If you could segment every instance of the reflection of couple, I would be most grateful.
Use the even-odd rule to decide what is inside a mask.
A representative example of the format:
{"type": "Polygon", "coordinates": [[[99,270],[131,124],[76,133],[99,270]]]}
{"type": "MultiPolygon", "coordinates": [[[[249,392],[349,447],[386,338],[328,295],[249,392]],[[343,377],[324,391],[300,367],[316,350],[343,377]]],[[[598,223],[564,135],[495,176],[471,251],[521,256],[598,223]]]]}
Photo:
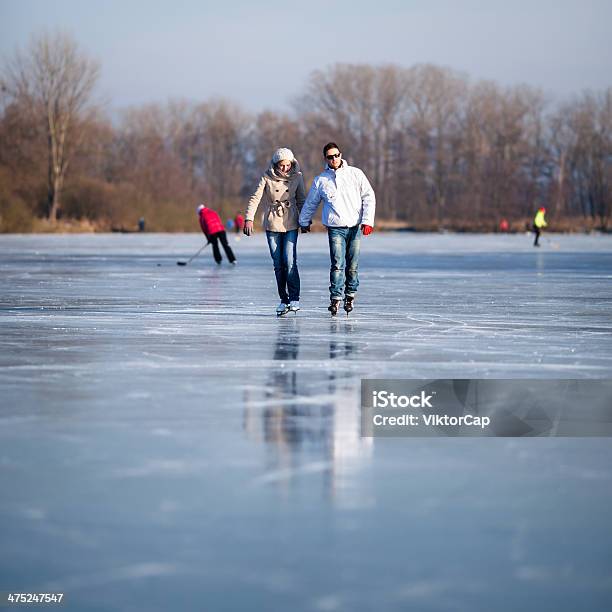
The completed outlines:
{"type": "MultiPolygon", "coordinates": [[[[273,352],[274,367],[268,369],[266,378],[258,388],[245,389],[244,427],[248,437],[265,443],[267,451],[265,473],[258,482],[279,484],[281,491],[303,485],[311,494],[317,480],[310,477],[314,472],[320,472],[325,494],[333,497],[338,504],[361,503],[364,492],[357,472],[372,453],[373,438],[362,438],[359,405],[359,388],[348,368],[330,367],[320,370],[304,370],[298,365],[308,359],[308,355],[300,355],[300,319],[292,317],[279,325],[273,352]],[[304,474],[310,475],[307,479],[299,478],[304,474]]],[[[350,320],[340,324],[337,320],[330,320],[329,359],[350,359],[355,348],[352,338],[353,330],[350,320]]],[[[311,343],[308,337],[305,347],[307,351],[322,349],[319,343],[311,343]]],[[[317,353],[314,360],[325,359],[323,354],[317,353]]]]}
{"type": "Polygon", "coordinates": [[[245,216],[244,233],[249,237],[253,231],[253,221],[258,207],[262,202],[266,207],[264,214],[264,227],[274,266],[280,302],[276,310],[279,316],[291,311],[299,311],[300,281],[297,263],[297,250],[298,228],[304,233],[309,232],[312,219],[320,203],[323,202],[322,220],[327,229],[330,253],[330,312],[336,316],[340,302],[344,297],[344,307],[348,314],[353,308],[353,302],[359,285],[358,268],[361,235],[368,236],[373,230],[375,210],[375,197],[373,189],[363,171],[346,163],[336,143],[329,143],[322,149],[326,164],[324,171],[315,178],[306,198],[303,178],[298,163],[290,149],[282,148],[275,151],[268,169],[261,179],[255,192],[250,199],[245,216]]]}

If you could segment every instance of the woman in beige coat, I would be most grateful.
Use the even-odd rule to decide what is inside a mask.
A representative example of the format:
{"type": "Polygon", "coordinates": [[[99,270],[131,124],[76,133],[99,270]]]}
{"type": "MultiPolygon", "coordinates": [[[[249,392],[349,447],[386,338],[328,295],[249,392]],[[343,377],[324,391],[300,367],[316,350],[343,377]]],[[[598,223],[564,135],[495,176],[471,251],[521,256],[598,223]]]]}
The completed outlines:
{"type": "Polygon", "coordinates": [[[303,177],[298,163],[290,149],[281,147],[274,154],[266,172],[261,178],[255,192],[250,198],[245,215],[244,235],[250,236],[253,231],[253,221],[260,203],[264,207],[263,216],[268,245],[273,262],[280,302],[276,310],[277,316],[281,316],[291,311],[295,312],[299,311],[300,281],[297,263],[298,218],[305,199],[305,191],[303,177]]]}

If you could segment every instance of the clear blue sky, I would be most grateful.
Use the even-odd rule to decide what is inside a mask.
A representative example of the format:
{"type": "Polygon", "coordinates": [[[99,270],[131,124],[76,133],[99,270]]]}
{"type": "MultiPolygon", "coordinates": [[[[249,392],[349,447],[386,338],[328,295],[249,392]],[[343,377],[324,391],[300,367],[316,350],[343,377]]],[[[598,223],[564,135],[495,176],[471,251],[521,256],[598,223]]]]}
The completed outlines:
{"type": "Polygon", "coordinates": [[[270,2],[179,0],[0,0],[0,56],[6,56],[18,46],[25,46],[33,33],[58,27],[69,31],[86,51],[102,63],[100,92],[114,108],[173,98],[197,100],[221,96],[235,101],[251,112],[267,108],[283,110],[302,89],[310,72],[336,62],[394,63],[407,66],[426,61],[466,72],[472,79],[489,78],[505,85],[523,83],[538,86],[555,98],[565,98],[584,89],[601,89],[612,85],[612,0],[405,0],[270,2]]]}

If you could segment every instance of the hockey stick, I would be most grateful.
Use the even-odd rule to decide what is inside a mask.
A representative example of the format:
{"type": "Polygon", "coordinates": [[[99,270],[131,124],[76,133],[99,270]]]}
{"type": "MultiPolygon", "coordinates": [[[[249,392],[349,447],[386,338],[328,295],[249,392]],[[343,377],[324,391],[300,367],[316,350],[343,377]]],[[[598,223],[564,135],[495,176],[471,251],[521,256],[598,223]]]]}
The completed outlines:
{"type": "Polygon", "coordinates": [[[190,259],[185,262],[186,261],[176,261],[177,265],[181,266],[185,266],[187,265],[201,253],[204,248],[210,244],[210,242],[208,242],[200,248],[190,259]]]}

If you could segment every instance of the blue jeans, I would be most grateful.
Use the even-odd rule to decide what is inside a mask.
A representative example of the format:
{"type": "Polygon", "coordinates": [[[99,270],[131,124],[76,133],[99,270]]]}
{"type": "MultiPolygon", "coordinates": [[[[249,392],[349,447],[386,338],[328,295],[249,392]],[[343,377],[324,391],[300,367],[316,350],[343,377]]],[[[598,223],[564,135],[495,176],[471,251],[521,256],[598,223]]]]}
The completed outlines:
{"type": "Polygon", "coordinates": [[[291,301],[299,301],[300,297],[300,281],[297,263],[297,249],[298,229],[285,232],[278,232],[266,231],[267,240],[274,267],[279,297],[282,302],[287,304],[291,301]]]}
{"type": "Polygon", "coordinates": [[[330,275],[330,299],[342,299],[343,291],[345,296],[351,296],[356,293],[359,285],[358,274],[358,264],[360,248],[361,233],[360,225],[352,227],[338,228],[328,227],[328,236],[331,262],[330,275]]]}

